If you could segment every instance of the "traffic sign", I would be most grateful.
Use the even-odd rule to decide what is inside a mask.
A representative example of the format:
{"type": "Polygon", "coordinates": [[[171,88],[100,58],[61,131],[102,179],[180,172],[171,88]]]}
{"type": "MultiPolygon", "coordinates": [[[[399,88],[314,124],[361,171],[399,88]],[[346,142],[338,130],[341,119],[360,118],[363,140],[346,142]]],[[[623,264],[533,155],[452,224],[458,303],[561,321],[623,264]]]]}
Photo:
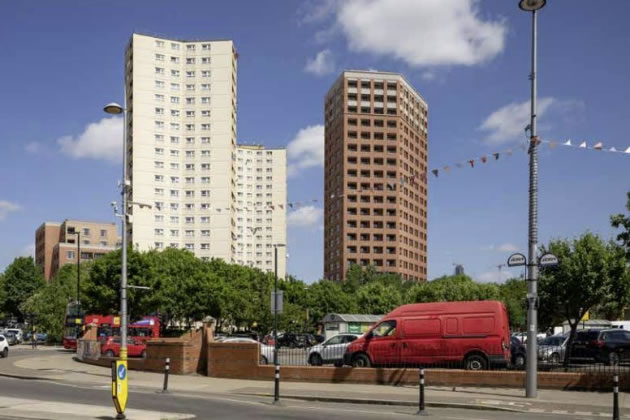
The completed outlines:
{"type": "Polygon", "coordinates": [[[545,253],[547,254],[542,255],[539,260],[539,265],[543,267],[549,266],[553,266],[558,265],[559,261],[557,257],[554,255],[550,253],[545,253]]]}
{"type": "Polygon", "coordinates": [[[526,264],[526,258],[523,254],[517,253],[515,253],[510,256],[507,261],[507,265],[510,267],[527,265],[526,264]]]}
{"type": "MultiPolygon", "coordinates": [[[[283,290],[279,290],[275,293],[277,293],[277,313],[279,314],[283,313],[283,290]]],[[[272,314],[276,312],[276,297],[274,292],[272,289],[271,294],[271,310],[272,314]]]]}

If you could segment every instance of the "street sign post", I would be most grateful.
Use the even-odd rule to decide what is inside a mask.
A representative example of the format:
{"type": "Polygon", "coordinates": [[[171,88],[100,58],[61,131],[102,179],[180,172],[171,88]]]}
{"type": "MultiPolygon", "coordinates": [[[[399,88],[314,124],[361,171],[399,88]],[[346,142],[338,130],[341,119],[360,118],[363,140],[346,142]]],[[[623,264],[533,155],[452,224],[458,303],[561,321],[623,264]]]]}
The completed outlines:
{"type": "Polygon", "coordinates": [[[126,407],[128,396],[128,385],[127,364],[127,360],[117,360],[112,362],[112,396],[117,413],[116,419],[124,419],[125,417],[124,412],[126,407]]]}
{"type": "Polygon", "coordinates": [[[283,312],[283,290],[276,291],[278,292],[271,291],[271,310],[272,314],[277,312],[276,311],[276,302],[278,303],[277,313],[280,314],[283,312]],[[275,296],[275,293],[277,293],[277,300],[276,300],[275,296]]]}
{"type": "Polygon", "coordinates": [[[518,266],[522,266],[526,264],[526,258],[523,254],[517,253],[515,253],[510,256],[507,261],[507,265],[510,267],[518,266]]]}
{"type": "Polygon", "coordinates": [[[559,261],[557,257],[554,255],[550,253],[545,253],[547,254],[542,255],[539,260],[539,265],[542,267],[553,266],[558,265],[559,261]]]}

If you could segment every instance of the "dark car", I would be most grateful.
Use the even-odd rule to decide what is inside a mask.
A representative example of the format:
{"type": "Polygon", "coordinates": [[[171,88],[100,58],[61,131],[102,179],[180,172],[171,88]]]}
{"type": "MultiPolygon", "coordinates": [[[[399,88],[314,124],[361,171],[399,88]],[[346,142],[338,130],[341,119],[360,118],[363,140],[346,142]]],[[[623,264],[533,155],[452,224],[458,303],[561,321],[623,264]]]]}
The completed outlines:
{"type": "Polygon", "coordinates": [[[511,336],[511,365],[516,368],[523,368],[526,363],[526,347],[517,337],[511,336]]]}
{"type": "Polygon", "coordinates": [[[624,362],[630,362],[630,332],[619,329],[609,329],[605,330],[587,330],[577,332],[570,354],[571,361],[582,361],[603,363],[614,366],[624,362]]]}

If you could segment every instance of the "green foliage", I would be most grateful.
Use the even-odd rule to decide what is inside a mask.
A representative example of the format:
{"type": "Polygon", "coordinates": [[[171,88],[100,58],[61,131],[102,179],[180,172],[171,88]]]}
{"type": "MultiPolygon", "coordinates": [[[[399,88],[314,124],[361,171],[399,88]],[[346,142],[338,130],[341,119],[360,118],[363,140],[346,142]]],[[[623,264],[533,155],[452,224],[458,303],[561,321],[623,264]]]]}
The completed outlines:
{"type": "Polygon", "coordinates": [[[17,317],[19,323],[24,321],[24,313],[19,306],[35,293],[39,289],[44,286],[44,281],[43,276],[40,270],[36,265],[32,257],[18,257],[7,267],[3,275],[3,282],[4,300],[3,313],[17,317]]]}
{"type": "Polygon", "coordinates": [[[499,288],[499,299],[506,305],[512,329],[521,330],[525,328],[527,317],[526,295],[527,291],[527,284],[525,280],[513,278],[498,286],[499,288]]]}
{"type": "MultiPolygon", "coordinates": [[[[619,214],[611,216],[611,223],[613,227],[622,229],[624,230],[617,235],[617,239],[620,243],[625,249],[626,258],[630,263],[630,215],[619,214]]],[[[627,199],[626,208],[630,213],[630,192],[627,192],[627,199]]]]}
{"type": "Polygon", "coordinates": [[[541,318],[547,323],[568,320],[573,330],[586,312],[599,306],[612,315],[619,315],[629,302],[630,278],[623,251],[617,244],[604,242],[600,237],[587,233],[574,240],[552,240],[547,247],[542,247],[541,253],[551,252],[559,258],[559,266],[542,268],[539,285],[540,307],[541,318]]]}

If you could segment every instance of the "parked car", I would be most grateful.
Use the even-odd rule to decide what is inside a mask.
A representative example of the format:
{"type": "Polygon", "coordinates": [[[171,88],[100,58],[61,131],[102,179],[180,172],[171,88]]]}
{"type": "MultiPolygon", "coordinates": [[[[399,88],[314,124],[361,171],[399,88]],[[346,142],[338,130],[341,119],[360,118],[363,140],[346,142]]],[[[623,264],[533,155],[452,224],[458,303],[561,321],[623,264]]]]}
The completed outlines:
{"type": "Polygon", "coordinates": [[[587,361],[604,363],[613,366],[619,365],[621,363],[630,361],[630,331],[618,329],[608,329],[604,330],[592,330],[578,331],[572,347],[570,355],[571,361],[587,361]]]}
{"type": "MultiPolygon", "coordinates": [[[[107,357],[120,357],[121,338],[117,336],[110,336],[101,342],[101,354],[107,357]]],[[[139,357],[146,358],[146,344],[140,340],[129,338],[127,345],[128,357],[139,357]]]]}
{"type": "Polygon", "coordinates": [[[216,341],[223,343],[255,343],[260,345],[260,364],[267,364],[273,360],[274,347],[261,343],[255,340],[250,338],[240,337],[225,337],[221,339],[216,341]]]}
{"type": "Polygon", "coordinates": [[[564,334],[547,337],[539,343],[538,350],[538,360],[554,365],[558,365],[564,361],[566,351],[566,347],[568,340],[568,336],[564,334]]]}
{"type": "Polygon", "coordinates": [[[309,352],[308,359],[308,364],[315,366],[332,363],[336,366],[343,366],[343,356],[349,344],[356,340],[361,335],[357,334],[340,334],[330,338],[322,343],[311,347],[309,352]]]}
{"type": "Polygon", "coordinates": [[[14,333],[18,344],[22,343],[24,339],[24,336],[22,330],[18,328],[9,328],[5,331],[8,332],[9,332],[14,333]]]}
{"type": "Polygon", "coordinates": [[[344,356],[344,363],[357,367],[396,365],[463,364],[467,370],[483,370],[491,366],[506,366],[510,361],[510,337],[507,311],[503,303],[496,301],[478,301],[476,302],[441,302],[403,305],[391,312],[369,330],[365,335],[350,343],[344,356]]]}
{"type": "Polygon", "coordinates": [[[10,344],[10,346],[18,344],[18,342],[16,334],[12,332],[6,332],[5,331],[4,336],[6,339],[9,346],[10,344]]]}
{"type": "Polygon", "coordinates": [[[4,335],[0,335],[0,355],[4,358],[8,357],[9,351],[9,345],[7,340],[4,335]]]}
{"type": "Polygon", "coordinates": [[[526,346],[517,338],[513,336],[511,338],[511,346],[510,350],[511,354],[511,365],[515,368],[519,369],[524,367],[526,364],[526,351],[527,353],[526,346]]]}

